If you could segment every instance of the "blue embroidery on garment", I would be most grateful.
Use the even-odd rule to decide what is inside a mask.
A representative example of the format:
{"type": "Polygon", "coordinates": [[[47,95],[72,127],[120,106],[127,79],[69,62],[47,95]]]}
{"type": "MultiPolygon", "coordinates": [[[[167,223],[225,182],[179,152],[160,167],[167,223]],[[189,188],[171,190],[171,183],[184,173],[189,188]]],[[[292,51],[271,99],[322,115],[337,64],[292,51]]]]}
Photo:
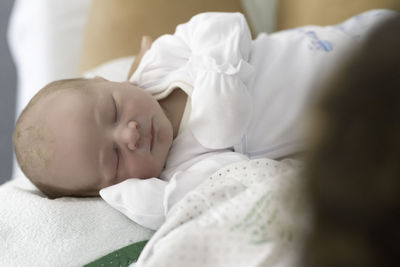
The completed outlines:
{"type": "Polygon", "coordinates": [[[318,36],[316,32],[312,31],[304,31],[304,34],[311,39],[311,41],[308,46],[309,49],[312,50],[321,50],[327,52],[329,52],[333,50],[333,44],[331,41],[327,40],[321,40],[318,36]]]}

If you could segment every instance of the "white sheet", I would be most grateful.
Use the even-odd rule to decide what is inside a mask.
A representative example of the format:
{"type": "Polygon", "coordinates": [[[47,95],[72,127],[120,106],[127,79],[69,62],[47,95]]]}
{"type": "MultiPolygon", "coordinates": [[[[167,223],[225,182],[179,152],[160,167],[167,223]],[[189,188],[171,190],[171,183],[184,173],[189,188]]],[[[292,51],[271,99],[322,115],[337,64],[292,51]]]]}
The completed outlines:
{"type": "Polygon", "coordinates": [[[168,214],[166,221],[147,244],[138,260],[137,266],[143,267],[158,266],[164,266],[167,261],[169,266],[179,267],[190,266],[241,266],[245,267],[260,266],[285,266],[289,267],[296,266],[297,256],[303,232],[308,224],[301,192],[297,175],[300,165],[293,161],[280,162],[266,159],[261,159],[234,163],[218,171],[174,206],[168,214]]]}

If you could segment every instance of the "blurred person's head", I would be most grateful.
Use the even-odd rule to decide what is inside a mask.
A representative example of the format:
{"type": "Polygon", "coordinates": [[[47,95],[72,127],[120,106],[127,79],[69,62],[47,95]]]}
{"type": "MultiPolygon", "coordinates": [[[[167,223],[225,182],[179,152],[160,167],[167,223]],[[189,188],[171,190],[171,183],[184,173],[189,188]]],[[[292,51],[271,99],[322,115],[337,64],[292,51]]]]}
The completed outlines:
{"type": "Polygon", "coordinates": [[[399,266],[400,220],[400,15],[376,27],[360,50],[354,52],[338,72],[333,75],[326,84],[326,91],[318,103],[314,114],[313,143],[306,167],[305,176],[312,207],[312,231],[307,240],[304,253],[304,266],[353,266],[399,266]]]}

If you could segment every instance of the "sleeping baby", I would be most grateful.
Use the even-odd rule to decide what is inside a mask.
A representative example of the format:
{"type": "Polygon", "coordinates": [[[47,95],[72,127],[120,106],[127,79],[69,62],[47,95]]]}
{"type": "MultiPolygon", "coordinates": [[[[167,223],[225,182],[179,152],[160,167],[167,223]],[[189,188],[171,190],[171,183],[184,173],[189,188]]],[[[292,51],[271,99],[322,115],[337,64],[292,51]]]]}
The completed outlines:
{"type": "Polygon", "coordinates": [[[65,196],[101,196],[110,204],[138,223],[153,229],[159,227],[169,209],[187,193],[224,165],[252,158],[263,157],[278,159],[303,151],[304,139],[302,131],[306,109],[318,94],[314,89],[332,71],[345,53],[358,48],[371,30],[384,19],[399,14],[388,10],[374,10],[354,17],[341,24],[327,27],[310,26],[269,34],[262,33],[253,41],[245,17],[239,13],[205,13],[194,16],[190,21],[177,27],[174,35],[165,35],[155,40],[128,81],[122,83],[109,81],[102,78],[61,80],[49,84],[37,93],[19,117],[14,135],[15,152],[22,170],[35,186],[50,198],[65,196]]]}

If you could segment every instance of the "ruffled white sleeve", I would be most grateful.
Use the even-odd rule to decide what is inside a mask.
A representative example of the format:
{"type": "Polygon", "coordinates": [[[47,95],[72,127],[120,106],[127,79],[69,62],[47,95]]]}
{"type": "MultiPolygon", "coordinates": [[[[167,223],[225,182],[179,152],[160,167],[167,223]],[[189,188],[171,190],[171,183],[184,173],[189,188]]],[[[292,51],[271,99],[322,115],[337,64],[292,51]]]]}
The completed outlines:
{"type": "Polygon", "coordinates": [[[163,35],[153,43],[152,47],[144,56],[137,70],[131,78],[130,81],[151,93],[159,99],[165,97],[166,90],[176,81],[187,83],[194,87],[190,96],[191,110],[188,125],[198,142],[204,146],[214,149],[230,147],[239,142],[249,123],[252,111],[251,99],[247,86],[254,73],[253,67],[248,63],[251,49],[251,36],[249,28],[243,15],[239,13],[203,13],[193,17],[189,22],[178,26],[174,35],[163,35]]]}
{"type": "Polygon", "coordinates": [[[183,198],[187,193],[195,188],[218,170],[232,163],[247,160],[247,157],[242,154],[234,152],[214,152],[198,161],[187,169],[174,172],[172,179],[168,182],[157,178],[143,179],[135,179],[137,178],[128,179],[120,183],[104,188],[100,192],[100,196],[112,207],[116,209],[125,215],[133,221],[145,227],[155,230],[157,230],[165,220],[165,217],[173,206],[183,198]]]}

